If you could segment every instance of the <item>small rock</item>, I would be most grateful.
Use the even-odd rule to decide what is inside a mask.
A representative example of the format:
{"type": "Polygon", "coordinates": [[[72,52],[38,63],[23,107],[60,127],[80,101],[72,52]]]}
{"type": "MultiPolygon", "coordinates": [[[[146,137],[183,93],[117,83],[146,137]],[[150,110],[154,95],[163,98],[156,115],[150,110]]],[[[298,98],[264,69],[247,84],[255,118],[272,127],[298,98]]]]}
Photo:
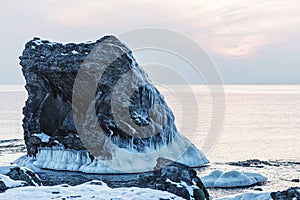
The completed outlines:
{"type": "Polygon", "coordinates": [[[286,190],[282,191],[274,192],[271,193],[271,196],[273,200],[300,200],[300,188],[298,187],[293,187],[291,188],[290,188],[286,190]]]}
{"type": "Polygon", "coordinates": [[[8,176],[12,179],[15,180],[20,180],[25,181],[28,185],[33,186],[42,186],[41,181],[37,175],[32,171],[30,169],[17,167],[12,167],[14,168],[11,168],[9,173],[5,174],[8,176]]]}
{"type": "Polygon", "coordinates": [[[261,188],[254,188],[255,191],[263,191],[263,189],[261,188]]]}
{"type": "Polygon", "coordinates": [[[7,189],[8,189],[2,180],[1,182],[0,180],[0,192],[2,192],[6,190],[7,189]]]}

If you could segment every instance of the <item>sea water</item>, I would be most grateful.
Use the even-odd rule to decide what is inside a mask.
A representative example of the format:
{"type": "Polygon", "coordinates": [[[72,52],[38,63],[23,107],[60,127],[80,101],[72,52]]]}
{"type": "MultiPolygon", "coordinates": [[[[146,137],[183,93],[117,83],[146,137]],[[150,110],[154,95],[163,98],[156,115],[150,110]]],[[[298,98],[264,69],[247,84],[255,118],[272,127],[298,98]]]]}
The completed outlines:
{"type": "MultiPolygon", "coordinates": [[[[220,94],[216,98],[224,98],[224,106],[214,104],[213,90],[209,90],[209,87],[202,85],[194,85],[190,86],[192,94],[179,85],[169,85],[165,86],[159,86],[159,89],[164,96],[168,104],[171,108],[176,118],[175,122],[180,132],[191,140],[200,150],[208,134],[213,138],[210,150],[206,152],[206,155],[211,162],[211,169],[218,168],[226,169],[233,168],[223,164],[230,161],[237,161],[250,159],[273,160],[300,162],[300,85],[224,85],[224,94],[220,94]],[[223,124],[216,124],[222,128],[221,131],[215,133],[209,131],[212,125],[216,125],[212,122],[217,118],[223,124]],[[216,113],[212,113],[216,106],[219,106],[216,113]]],[[[26,91],[0,91],[0,165],[6,165],[25,153],[25,148],[23,139],[22,120],[22,109],[25,103],[27,97],[26,91]]],[[[279,167],[271,167],[263,169],[245,169],[258,171],[267,175],[272,184],[267,185],[269,189],[278,189],[283,186],[292,186],[290,179],[295,178],[300,178],[300,172],[299,165],[288,165],[279,167]],[[273,182],[281,182],[277,184],[273,182]]],[[[205,172],[200,172],[200,175],[208,174],[209,170],[205,172]]]]}

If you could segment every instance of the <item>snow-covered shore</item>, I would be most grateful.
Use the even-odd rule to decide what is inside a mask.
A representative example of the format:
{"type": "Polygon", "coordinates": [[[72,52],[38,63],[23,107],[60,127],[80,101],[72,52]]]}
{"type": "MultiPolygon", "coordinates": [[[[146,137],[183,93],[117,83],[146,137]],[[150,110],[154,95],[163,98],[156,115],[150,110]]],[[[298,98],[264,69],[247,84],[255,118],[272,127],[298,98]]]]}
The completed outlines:
{"type": "Polygon", "coordinates": [[[135,187],[125,188],[117,188],[113,189],[109,187],[104,183],[96,180],[75,186],[69,186],[65,184],[61,185],[53,186],[44,186],[38,187],[32,186],[9,189],[4,193],[0,193],[0,200],[25,200],[41,200],[64,199],[70,199],[85,200],[89,199],[102,200],[109,200],[113,199],[124,200],[154,200],[167,199],[182,200],[184,199],[168,192],[160,191],[147,188],[139,188],[135,187]]]}

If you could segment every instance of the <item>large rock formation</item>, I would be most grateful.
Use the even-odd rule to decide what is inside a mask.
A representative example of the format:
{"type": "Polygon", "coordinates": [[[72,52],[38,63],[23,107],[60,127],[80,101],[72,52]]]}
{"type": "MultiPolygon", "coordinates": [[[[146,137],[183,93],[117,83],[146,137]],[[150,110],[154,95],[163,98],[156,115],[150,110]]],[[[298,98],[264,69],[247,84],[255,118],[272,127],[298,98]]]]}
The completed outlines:
{"type": "Polygon", "coordinates": [[[131,51],[114,36],[106,36],[94,43],[66,44],[55,43],[35,38],[27,43],[20,59],[28,93],[28,99],[23,110],[24,117],[23,121],[24,135],[28,157],[20,163],[29,163],[42,168],[100,173],[131,172],[139,172],[152,170],[158,157],[163,157],[193,166],[200,166],[209,162],[204,155],[182,135],[178,132],[174,123],[174,117],[172,112],[157,89],[152,85],[145,72],[137,63],[133,57],[131,51]]]}

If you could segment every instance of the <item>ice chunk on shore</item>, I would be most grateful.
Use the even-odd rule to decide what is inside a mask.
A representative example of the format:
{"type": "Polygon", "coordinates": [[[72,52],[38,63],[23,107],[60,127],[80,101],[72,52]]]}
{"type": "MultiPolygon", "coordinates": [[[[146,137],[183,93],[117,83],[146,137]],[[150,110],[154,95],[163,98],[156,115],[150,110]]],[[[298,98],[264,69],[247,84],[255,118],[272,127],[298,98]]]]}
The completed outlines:
{"type": "Polygon", "coordinates": [[[264,176],[258,173],[246,172],[241,172],[234,170],[226,172],[224,172],[220,170],[216,170],[214,171],[213,171],[208,175],[201,178],[205,186],[210,187],[223,187],[225,188],[230,187],[234,187],[249,186],[257,183],[264,182],[268,179],[264,176]]]}
{"type": "Polygon", "coordinates": [[[217,200],[272,200],[271,195],[270,197],[270,192],[250,192],[248,193],[244,193],[240,194],[232,195],[225,197],[220,198],[217,200]]]}
{"type": "Polygon", "coordinates": [[[168,192],[150,189],[148,188],[139,188],[135,187],[125,188],[117,188],[113,189],[109,187],[104,183],[100,181],[92,181],[80,185],[74,186],[63,185],[51,186],[45,186],[37,187],[31,186],[20,188],[10,189],[5,192],[0,194],[0,199],[3,200],[22,200],[24,199],[29,200],[44,199],[42,200],[61,199],[71,199],[75,198],[79,200],[94,199],[108,200],[112,199],[125,200],[132,200],[136,199],[143,200],[152,200],[167,199],[182,200],[184,199],[168,192]]]}
{"type": "Polygon", "coordinates": [[[0,166],[0,174],[3,174],[4,175],[10,172],[10,169],[14,166],[0,166]]]}

